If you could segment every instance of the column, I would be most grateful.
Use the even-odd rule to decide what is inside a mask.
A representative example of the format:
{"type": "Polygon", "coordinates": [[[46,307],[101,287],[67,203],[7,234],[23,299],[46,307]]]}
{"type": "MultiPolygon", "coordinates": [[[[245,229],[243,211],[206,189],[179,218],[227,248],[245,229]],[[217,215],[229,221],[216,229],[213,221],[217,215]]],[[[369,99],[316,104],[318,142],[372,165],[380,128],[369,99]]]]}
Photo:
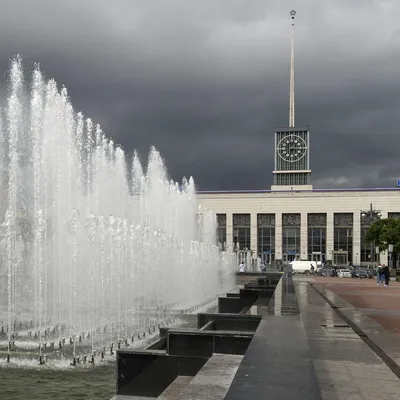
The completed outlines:
{"type": "Polygon", "coordinates": [[[361,219],[360,212],[355,212],[353,215],[353,256],[352,265],[355,266],[359,266],[361,262],[361,219]]]}
{"type": "Polygon", "coordinates": [[[233,251],[233,215],[230,211],[229,213],[226,213],[226,243],[228,253],[233,251]]]}
{"type": "Polygon", "coordinates": [[[251,213],[250,218],[250,243],[251,249],[253,252],[252,258],[256,259],[258,255],[257,252],[258,245],[257,224],[257,213],[251,213]]]}
{"type": "Polygon", "coordinates": [[[282,261],[282,214],[283,213],[279,212],[275,213],[275,259],[281,261],[282,261]]]}
{"type": "Polygon", "coordinates": [[[334,239],[334,214],[328,212],[327,215],[326,237],[326,255],[327,261],[332,261],[333,259],[334,239]]]}
{"type": "Polygon", "coordinates": [[[308,250],[307,251],[308,245],[308,214],[304,212],[301,215],[300,237],[300,260],[307,260],[308,258],[307,254],[308,250]]]}

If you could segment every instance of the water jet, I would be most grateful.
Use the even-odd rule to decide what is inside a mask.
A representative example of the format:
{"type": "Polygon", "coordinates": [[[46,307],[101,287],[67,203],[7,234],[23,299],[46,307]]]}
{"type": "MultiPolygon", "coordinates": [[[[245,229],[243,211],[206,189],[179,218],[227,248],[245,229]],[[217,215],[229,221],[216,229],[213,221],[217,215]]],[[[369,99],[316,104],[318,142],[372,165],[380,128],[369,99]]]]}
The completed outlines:
{"type": "MultiPolygon", "coordinates": [[[[47,363],[73,355],[72,366],[80,362],[76,354],[93,354],[95,349],[101,350],[104,358],[103,343],[128,344],[127,337],[142,339],[154,333],[156,326],[173,320],[179,309],[192,309],[234,286],[235,254],[221,251],[216,242],[216,215],[197,206],[194,179],[185,179],[179,184],[170,180],[162,157],[154,147],[150,149],[147,166],[142,165],[136,152],[130,164],[126,153],[108,137],[96,123],[74,110],[64,86],[60,89],[54,80],[46,81],[38,65],[33,70],[31,83],[25,79],[20,56],[11,62],[8,96],[0,112],[0,172],[1,197],[0,206],[0,275],[6,277],[0,281],[0,321],[4,321],[0,333],[2,339],[19,354],[33,348],[44,361],[42,350],[46,352],[47,363]]],[[[110,353],[115,353],[111,344],[110,353]]]]}

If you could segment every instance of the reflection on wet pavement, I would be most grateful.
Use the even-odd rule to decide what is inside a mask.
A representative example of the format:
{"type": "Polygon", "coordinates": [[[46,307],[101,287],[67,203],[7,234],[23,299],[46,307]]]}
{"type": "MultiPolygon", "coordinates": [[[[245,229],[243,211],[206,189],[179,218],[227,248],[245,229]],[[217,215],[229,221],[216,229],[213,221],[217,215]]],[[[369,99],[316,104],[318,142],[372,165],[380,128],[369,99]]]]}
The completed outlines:
{"type": "MultiPolygon", "coordinates": [[[[311,353],[324,399],[367,399],[398,399],[400,387],[400,380],[382,360],[338,314],[332,308],[327,302],[307,281],[296,280],[296,291],[301,315],[310,345],[311,353]]],[[[327,299],[337,307],[342,307],[341,311],[351,319],[352,323],[360,324],[365,328],[372,328],[382,333],[383,328],[379,329],[371,319],[367,325],[366,317],[341,298],[325,288],[317,287],[322,290],[327,299]]]]}

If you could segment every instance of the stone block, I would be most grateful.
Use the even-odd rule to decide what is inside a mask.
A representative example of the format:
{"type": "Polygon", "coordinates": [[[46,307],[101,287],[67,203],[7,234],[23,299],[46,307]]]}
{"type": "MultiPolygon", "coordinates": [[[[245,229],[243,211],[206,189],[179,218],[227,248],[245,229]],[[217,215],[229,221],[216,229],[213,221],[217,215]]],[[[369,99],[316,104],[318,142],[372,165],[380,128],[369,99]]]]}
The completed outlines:
{"type": "Polygon", "coordinates": [[[152,397],[157,398],[179,375],[188,376],[195,376],[209,358],[207,357],[191,357],[184,355],[180,356],[168,355],[164,351],[154,350],[119,350],[117,353],[117,395],[152,397]]]}

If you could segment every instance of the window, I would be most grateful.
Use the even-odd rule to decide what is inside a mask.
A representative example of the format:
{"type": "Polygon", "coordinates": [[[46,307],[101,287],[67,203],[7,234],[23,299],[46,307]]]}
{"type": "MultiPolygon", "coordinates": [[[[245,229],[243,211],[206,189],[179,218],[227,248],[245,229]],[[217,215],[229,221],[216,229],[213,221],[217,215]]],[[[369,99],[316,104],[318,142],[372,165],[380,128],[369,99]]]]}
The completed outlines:
{"type": "MultiPolygon", "coordinates": [[[[399,270],[400,266],[400,254],[394,252],[392,255],[393,264],[395,267],[396,265],[399,270]]],[[[393,218],[400,219],[400,212],[389,212],[388,214],[388,218],[393,218]]]]}
{"type": "Polygon", "coordinates": [[[361,216],[360,221],[361,226],[360,229],[360,240],[361,238],[360,248],[361,254],[360,259],[361,263],[370,263],[374,260],[372,258],[374,253],[373,244],[374,243],[369,243],[365,241],[365,236],[370,226],[369,222],[367,218],[362,218],[361,216]]]}
{"type": "Polygon", "coordinates": [[[233,241],[236,249],[244,250],[246,249],[250,250],[250,214],[233,214],[233,241]]]}
{"type": "Polygon", "coordinates": [[[333,260],[334,264],[347,264],[352,261],[353,257],[353,213],[334,213],[334,255],[333,260]],[[335,262],[335,253],[336,257],[337,262],[335,262]]]}
{"type": "Polygon", "coordinates": [[[399,219],[400,217],[400,212],[389,212],[388,214],[388,218],[392,218],[399,219]]]}
{"type": "Polygon", "coordinates": [[[308,260],[326,262],[326,231],[327,217],[326,213],[321,213],[315,214],[311,213],[307,215],[308,223],[308,260]]]}
{"type": "Polygon", "coordinates": [[[227,249],[226,248],[226,214],[217,214],[217,244],[220,244],[223,250],[227,249]]]}
{"type": "Polygon", "coordinates": [[[265,262],[269,264],[275,261],[275,214],[257,214],[257,253],[261,258],[265,262]]]}
{"type": "Polygon", "coordinates": [[[295,260],[300,258],[300,236],[301,214],[282,214],[282,252],[284,261],[290,261],[295,260]]]}

